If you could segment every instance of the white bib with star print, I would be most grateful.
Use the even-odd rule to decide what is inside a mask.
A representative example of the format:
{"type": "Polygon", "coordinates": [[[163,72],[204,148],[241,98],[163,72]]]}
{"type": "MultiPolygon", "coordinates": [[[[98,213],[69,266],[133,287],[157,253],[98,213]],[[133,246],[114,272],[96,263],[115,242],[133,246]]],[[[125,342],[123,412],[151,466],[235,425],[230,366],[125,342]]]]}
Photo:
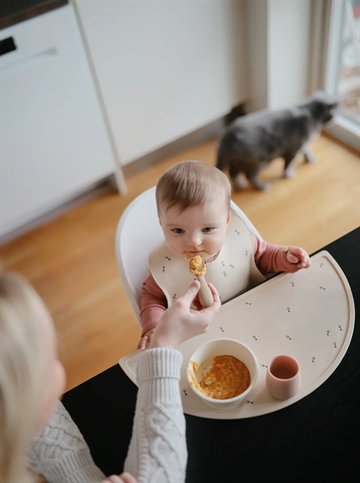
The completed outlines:
{"type": "MultiPolygon", "coordinates": [[[[232,212],[230,221],[227,230],[225,242],[217,258],[206,266],[205,280],[212,283],[218,289],[222,304],[261,283],[265,278],[257,268],[254,260],[253,245],[250,231],[246,224],[236,213],[232,212]]],[[[179,297],[184,294],[194,277],[189,270],[189,262],[185,259],[170,252],[164,240],[149,254],[149,269],[155,281],[165,294],[169,307],[179,297]]]]}

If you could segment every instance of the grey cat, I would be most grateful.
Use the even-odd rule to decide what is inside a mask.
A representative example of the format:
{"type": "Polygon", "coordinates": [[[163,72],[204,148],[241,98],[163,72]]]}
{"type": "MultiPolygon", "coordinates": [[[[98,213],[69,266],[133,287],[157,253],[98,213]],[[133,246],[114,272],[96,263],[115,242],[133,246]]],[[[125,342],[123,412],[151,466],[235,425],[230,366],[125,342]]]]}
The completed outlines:
{"type": "Polygon", "coordinates": [[[272,110],[263,110],[240,117],[231,124],[221,139],[218,150],[217,167],[221,170],[227,170],[233,184],[234,188],[240,189],[245,186],[246,181],[237,176],[242,173],[252,184],[256,189],[263,190],[268,188],[268,184],[258,178],[259,171],[265,167],[274,159],[278,157],[283,157],[285,162],[284,171],[284,177],[294,177],[294,162],[297,154],[303,154],[307,162],[315,162],[315,157],[309,148],[308,144],[321,130],[326,123],[332,119],[337,102],[333,97],[322,91],[316,91],[312,96],[302,102],[288,109],[272,110]]]}

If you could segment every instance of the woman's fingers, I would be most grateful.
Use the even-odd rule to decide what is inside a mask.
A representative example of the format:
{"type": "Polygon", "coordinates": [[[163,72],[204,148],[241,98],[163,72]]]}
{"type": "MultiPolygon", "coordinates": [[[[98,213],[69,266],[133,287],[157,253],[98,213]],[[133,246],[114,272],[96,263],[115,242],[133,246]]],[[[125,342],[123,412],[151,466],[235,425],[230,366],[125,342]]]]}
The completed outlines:
{"type": "Polygon", "coordinates": [[[124,483],[137,483],[137,481],[135,477],[130,474],[126,472],[125,472],[121,474],[120,477],[124,483]]]}
{"type": "Polygon", "coordinates": [[[102,483],[138,483],[135,477],[134,477],[130,474],[126,472],[125,472],[120,475],[112,475],[110,476],[106,479],[101,482],[102,483]]]}

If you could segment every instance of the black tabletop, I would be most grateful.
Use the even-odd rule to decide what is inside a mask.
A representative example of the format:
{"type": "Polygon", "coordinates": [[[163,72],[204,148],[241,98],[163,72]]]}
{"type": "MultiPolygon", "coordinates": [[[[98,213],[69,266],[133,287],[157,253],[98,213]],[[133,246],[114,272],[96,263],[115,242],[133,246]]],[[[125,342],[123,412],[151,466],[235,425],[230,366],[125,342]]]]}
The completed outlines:
{"type": "MultiPolygon", "coordinates": [[[[360,335],[358,310],[360,306],[360,227],[324,248],[334,257],[344,272],[351,287],[355,303],[356,320],[353,337],[348,350],[342,361],[332,375],[316,390],[296,403],[282,410],[258,417],[233,420],[215,420],[186,415],[188,452],[187,483],[209,483],[234,481],[255,482],[326,482],[341,481],[350,482],[359,480],[359,423],[360,403],[359,399],[360,381],[360,335]]],[[[88,443],[95,461],[105,474],[121,473],[130,440],[136,400],[137,388],[128,378],[119,366],[116,365],[63,395],[63,402],[79,427],[88,443]]]]}

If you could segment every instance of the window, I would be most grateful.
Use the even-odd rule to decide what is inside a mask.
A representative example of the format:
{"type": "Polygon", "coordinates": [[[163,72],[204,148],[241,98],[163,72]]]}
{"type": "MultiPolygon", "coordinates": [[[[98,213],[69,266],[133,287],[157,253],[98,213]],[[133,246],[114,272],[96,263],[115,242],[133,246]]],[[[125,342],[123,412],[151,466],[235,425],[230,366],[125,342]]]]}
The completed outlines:
{"type": "Polygon", "coordinates": [[[329,131],[360,150],[360,30],[360,0],[332,0],[328,33],[328,44],[324,84],[327,91],[337,96],[340,101],[338,112],[329,131]]]}

